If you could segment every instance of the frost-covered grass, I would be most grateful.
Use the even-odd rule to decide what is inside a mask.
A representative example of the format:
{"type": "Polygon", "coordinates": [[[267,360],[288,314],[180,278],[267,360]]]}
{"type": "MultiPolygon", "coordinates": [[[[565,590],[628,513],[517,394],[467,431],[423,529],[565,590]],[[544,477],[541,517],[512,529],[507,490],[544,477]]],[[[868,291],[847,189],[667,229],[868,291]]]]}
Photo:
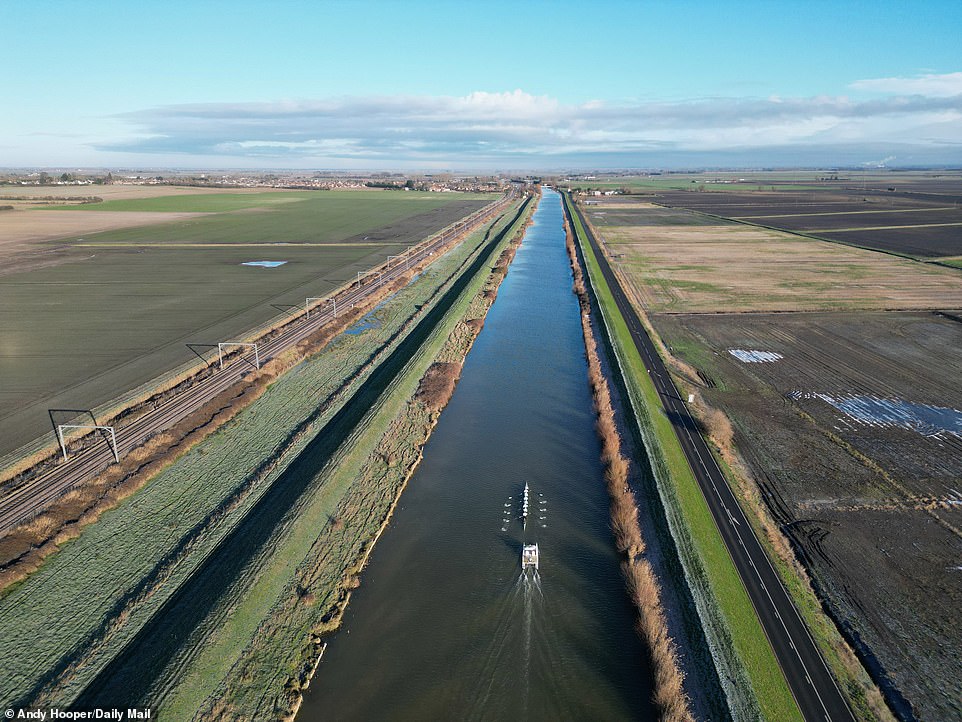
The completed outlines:
{"type": "Polygon", "coordinates": [[[358,335],[342,335],[325,350],[278,379],[258,401],[180,459],[46,562],[43,568],[0,599],[0,698],[10,704],[32,702],[66,703],[72,701],[192,574],[249,512],[365,379],[400,340],[393,337],[413,315],[427,313],[439,290],[482,241],[480,233],[439,260],[414,283],[399,292],[377,312],[381,324],[358,335]],[[283,447],[283,458],[275,458],[283,447]]]}

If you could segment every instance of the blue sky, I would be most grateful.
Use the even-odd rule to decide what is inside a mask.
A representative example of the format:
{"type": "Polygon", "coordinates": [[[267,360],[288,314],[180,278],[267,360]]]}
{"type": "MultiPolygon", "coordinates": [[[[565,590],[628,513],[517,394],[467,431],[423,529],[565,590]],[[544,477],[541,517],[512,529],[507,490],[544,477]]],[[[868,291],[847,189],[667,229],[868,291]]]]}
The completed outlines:
{"type": "Polygon", "coordinates": [[[0,119],[0,167],[35,166],[405,169],[561,169],[565,168],[742,165],[857,165],[889,158],[890,166],[962,162],[962,2],[446,2],[136,2],[9,0],[3,4],[0,43],[7,62],[0,119]]]}

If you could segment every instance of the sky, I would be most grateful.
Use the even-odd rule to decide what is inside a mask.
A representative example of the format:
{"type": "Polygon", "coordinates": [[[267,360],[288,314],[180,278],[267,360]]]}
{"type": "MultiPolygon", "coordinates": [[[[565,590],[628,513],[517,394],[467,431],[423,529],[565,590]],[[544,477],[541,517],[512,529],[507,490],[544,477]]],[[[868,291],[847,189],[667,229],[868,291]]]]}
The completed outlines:
{"type": "Polygon", "coordinates": [[[0,0],[0,43],[7,68],[0,93],[0,167],[487,171],[709,167],[962,165],[962,1],[643,2],[521,2],[214,1],[0,0]]]}

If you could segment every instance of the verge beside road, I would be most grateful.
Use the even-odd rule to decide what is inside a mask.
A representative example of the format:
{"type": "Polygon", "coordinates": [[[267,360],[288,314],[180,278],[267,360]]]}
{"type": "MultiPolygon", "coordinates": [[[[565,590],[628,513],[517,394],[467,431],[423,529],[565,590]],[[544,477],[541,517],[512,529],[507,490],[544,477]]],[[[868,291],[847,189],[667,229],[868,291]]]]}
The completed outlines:
{"type": "Polygon", "coordinates": [[[646,445],[670,526],[735,716],[761,715],[768,719],[852,719],[851,712],[723,477],[651,341],[602,256],[596,254],[597,245],[568,201],[566,206],[579,241],[594,293],[646,445]]]}

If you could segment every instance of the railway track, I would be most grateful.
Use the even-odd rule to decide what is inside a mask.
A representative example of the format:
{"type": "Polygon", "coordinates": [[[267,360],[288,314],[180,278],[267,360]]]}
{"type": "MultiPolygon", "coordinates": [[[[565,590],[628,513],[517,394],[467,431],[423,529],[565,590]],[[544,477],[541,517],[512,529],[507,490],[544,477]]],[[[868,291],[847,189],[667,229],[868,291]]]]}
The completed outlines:
{"type": "MultiPolygon", "coordinates": [[[[37,515],[70,490],[116,463],[108,444],[92,445],[74,452],[66,459],[0,498],[0,536],[37,515]]],[[[117,453],[122,457],[154,436],[168,429],[247,376],[254,367],[246,354],[238,354],[209,376],[169,398],[116,432],[117,453]]],[[[341,308],[347,308],[364,300],[446,246],[466,236],[491,219],[511,202],[511,196],[504,196],[414,247],[400,258],[390,259],[330,298],[341,308]]],[[[271,338],[258,342],[258,352],[262,364],[315,333],[335,318],[334,308],[312,309],[289,323],[271,338]]]]}

